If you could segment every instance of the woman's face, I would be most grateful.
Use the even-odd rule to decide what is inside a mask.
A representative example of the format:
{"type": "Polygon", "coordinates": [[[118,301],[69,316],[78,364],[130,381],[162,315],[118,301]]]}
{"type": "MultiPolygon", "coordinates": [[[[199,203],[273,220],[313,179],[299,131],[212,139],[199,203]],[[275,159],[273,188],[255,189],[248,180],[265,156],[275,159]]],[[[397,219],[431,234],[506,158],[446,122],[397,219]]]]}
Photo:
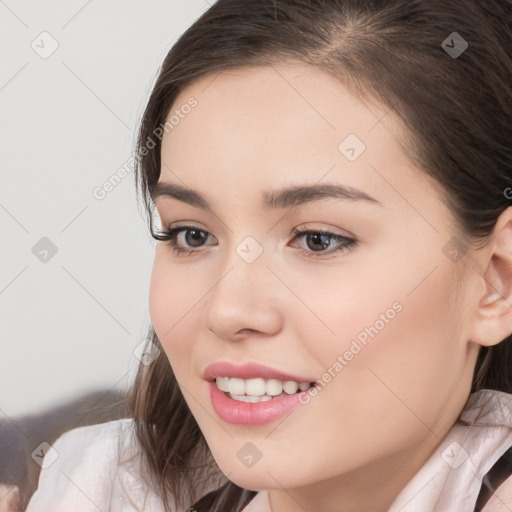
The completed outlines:
{"type": "MultiPolygon", "coordinates": [[[[361,472],[386,478],[390,487],[390,469],[399,468],[398,475],[405,482],[418,470],[455,421],[468,396],[477,347],[470,341],[467,302],[474,298],[470,271],[456,256],[450,214],[432,182],[409,161],[399,140],[400,132],[388,106],[365,106],[333,77],[310,66],[283,65],[234,71],[201,79],[182,92],[173,105],[171,127],[163,136],[160,184],[170,184],[191,189],[210,206],[164,194],[154,197],[163,226],[190,228],[177,234],[175,243],[186,252],[175,253],[165,240],[157,244],[150,290],[150,317],[185,397],[222,471],[234,482],[248,489],[297,489],[323,482],[352,481],[361,472]],[[291,402],[282,396],[251,404],[228,398],[211,380],[215,377],[258,377],[258,372],[238,374],[234,368],[205,370],[217,361],[239,366],[253,362],[268,367],[259,377],[273,376],[271,369],[306,382],[317,382],[315,391],[303,392],[293,405],[269,405],[270,401],[291,402]],[[327,186],[348,187],[356,197],[333,192],[327,186]],[[282,191],[296,187],[313,188],[296,194],[282,191]],[[294,229],[307,230],[313,234],[294,235],[294,229]]],[[[236,392],[281,393],[261,379],[251,382],[218,380],[236,392]]]]}

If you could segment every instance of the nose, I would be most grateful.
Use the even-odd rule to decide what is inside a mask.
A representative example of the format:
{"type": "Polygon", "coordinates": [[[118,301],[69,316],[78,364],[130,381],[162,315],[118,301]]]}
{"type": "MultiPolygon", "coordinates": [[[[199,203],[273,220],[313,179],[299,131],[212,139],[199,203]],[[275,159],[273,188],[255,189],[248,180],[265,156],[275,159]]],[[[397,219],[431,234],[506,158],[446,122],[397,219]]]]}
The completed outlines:
{"type": "Polygon", "coordinates": [[[279,296],[279,283],[273,274],[266,266],[263,257],[251,263],[245,262],[235,254],[236,258],[230,260],[231,264],[218,280],[206,298],[203,322],[206,327],[217,336],[228,341],[237,341],[249,336],[273,336],[281,330],[283,317],[281,309],[282,301],[279,296]]]}

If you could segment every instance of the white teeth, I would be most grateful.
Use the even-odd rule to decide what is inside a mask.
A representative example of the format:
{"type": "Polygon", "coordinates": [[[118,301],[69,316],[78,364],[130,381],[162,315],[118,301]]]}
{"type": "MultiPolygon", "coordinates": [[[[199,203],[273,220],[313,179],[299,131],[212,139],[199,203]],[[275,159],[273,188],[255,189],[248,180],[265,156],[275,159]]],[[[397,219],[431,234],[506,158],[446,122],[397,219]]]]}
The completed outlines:
{"type": "Polygon", "coordinates": [[[283,382],[279,380],[275,379],[268,379],[266,382],[266,394],[272,396],[276,396],[281,394],[283,390],[283,382]]]}
{"type": "Polygon", "coordinates": [[[299,384],[299,387],[300,391],[304,391],[308,389],[309,389],[310,385],[311,384],[307,382],[303,382],[299,384]]]}
{"type": "Polygon", "coordinates": [[[217,385],[217,386],[221,391],[228,392],[229,390],[229,378],[227,377],[217,377],[216,381],[217,385]]]}
{"type": "Polygon", "coordinates": [[[298,383],[294,381],[285,381],[282,386],[284,391],[288,394],[292,394],[296,393],[299,387],[298,383]]]}
{"type": "Polygon", "coordinates": [[[246,395],[261,396],[265,395],[266,390],[266,386],[264,378],[255,378],[253,379],[247,379],[245,382],[245,391],[246,395]]]}
{"type": "Polygon", "coordinates": [[[245,394],[245,382],[243,379],[237,378],[230,378],[228,384],[228,392],[234,395],[241,395],[245,394]]]}
{"type": "Polygon", "coordinates": [[[230,393],[230,397],[235,400],[246,402],[257,403],[255,402],[267,401],[272,399],[273,398],[267,395],[260,396],[242,395],[234,395],[230,393]]]}
{"type": "Polygon", "coordinates": [[[274,397],[282,395],[290,395],[308,389],[312,385],[308,382],[282,381],[277,379],[269,379],[257,378],[247,379],[223,377],[216,377],[216,386],[222,391],[227,392],[233,399],[253,403],[270,400],[274,397]]]}

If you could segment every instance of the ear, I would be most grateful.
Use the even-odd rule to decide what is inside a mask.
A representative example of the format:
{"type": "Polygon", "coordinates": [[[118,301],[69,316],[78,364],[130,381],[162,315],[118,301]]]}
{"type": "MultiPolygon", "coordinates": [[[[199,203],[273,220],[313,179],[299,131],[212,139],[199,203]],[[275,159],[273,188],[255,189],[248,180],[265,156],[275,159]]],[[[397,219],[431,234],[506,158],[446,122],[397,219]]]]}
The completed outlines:
{"type": "Polygon", "coordinates": [[[478,306],[475,314],[471,340],[483,346],[492,346],[498,344],[512,333],[512,207],[508,207],[499,217],[485,251],[485,257],[483,264],[484,271],[481,277],[485,292],[480,296],[478,306]]]}

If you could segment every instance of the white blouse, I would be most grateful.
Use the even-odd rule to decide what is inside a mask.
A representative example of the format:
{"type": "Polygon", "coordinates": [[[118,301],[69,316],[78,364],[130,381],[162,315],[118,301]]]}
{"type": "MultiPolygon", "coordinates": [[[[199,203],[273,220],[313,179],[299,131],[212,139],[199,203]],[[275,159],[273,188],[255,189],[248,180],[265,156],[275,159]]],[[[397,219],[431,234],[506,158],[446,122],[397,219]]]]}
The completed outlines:
{"type": "MultiPolygon", "coordinates": [[[[82,427],[66,432],[53,445],[53,450],[48,451],[43,462],[38,488],[30,501],[26,512],[165,512],[162,500],[143,476],[148,474],[133,430],[133,419],[121,419],[97,425],[82,427]]],[[[393,503],[388,512],[473,512],[482,482],[482,478],[493,465],[512,445],[512,394],[489,390],[482,390],[471,395],[457,422],[424,465],[402,490],[393,503]]],[[[484,509],[485,512],[510,512],[512,508],[512,479],[507,479],[493,498],[484,509]]],[[[263,490],[244,508],[243,512],[271,512],[268,494],[263,490]]],[[[216,487],[201,489],[198,498],[216,487]]],[[[186,512],[186,508],[174,508],[175,512],[186,512]]]]}

